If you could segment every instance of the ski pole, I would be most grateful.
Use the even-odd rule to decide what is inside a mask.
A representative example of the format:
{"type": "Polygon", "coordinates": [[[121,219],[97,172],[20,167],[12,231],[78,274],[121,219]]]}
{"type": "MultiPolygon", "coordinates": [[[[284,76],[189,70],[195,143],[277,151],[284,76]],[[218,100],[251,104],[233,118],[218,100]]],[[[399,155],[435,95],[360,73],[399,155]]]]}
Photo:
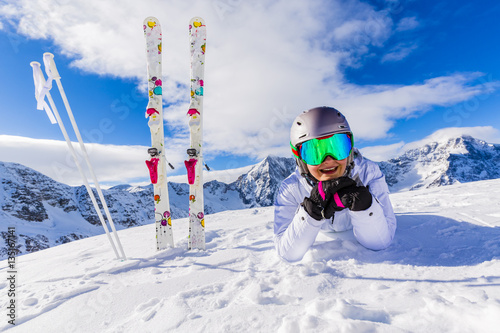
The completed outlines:
{"type": "Polygon", "coordinates": [[[95,186],[112,230],[119,249],[123,259],[126,259],[126,257],[115,227],[113,220],[96,176],[89,159],[87,151],[84,144],[66,95],[61,82],[61,78],[56,67],[53,54],[46,52],[43,57],[46,72],[48,77],[55,79],[58,87],[71,123],[78,140],[82,152],[88,168],[92,177],[95,186]]]}
{"type": "Polygon", "coordinates": [[[46,86],[50,87],[51,83],[50,82],[46,85],[45,79],[40,67],[40,63],[33,61],[30,64],[33,69],[33,73],[35,84],[35,96],[38,102],[46,96],[48,100],[53,113],[63,135],[77,167],[94,206],[105,231],[108,239],[116,255],[117,259],[120,259],[118,252],[112,239],[92,190],[90,186],[83,170],[78,160],[78,158],[64,125],[61,119],[55,104],[50,94],[49,89],[45,89],[46,86]],[[43,95],[39,93],[43,93],[43,95]]]}

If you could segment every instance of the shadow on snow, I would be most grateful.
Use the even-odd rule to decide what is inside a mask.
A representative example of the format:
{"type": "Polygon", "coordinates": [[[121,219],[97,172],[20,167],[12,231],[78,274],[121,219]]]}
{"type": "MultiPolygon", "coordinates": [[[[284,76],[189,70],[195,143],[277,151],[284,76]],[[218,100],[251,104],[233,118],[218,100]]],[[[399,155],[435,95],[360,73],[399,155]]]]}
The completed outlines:
{"type": "Polygon", "coordinates": [[[393,243],[388,249],[380,251],[373,251],[365,249],[355,240],[352,231],[328,234],[322,237],[323,241],[318,242],[313,246],[315,259],[323,260],[336,259],[355,259],[361,262],[370,263],[392,263],[422,266],[470,266],[500,258],[500,228],[482,226],[465,222],[460,222],[452,219],[434,215],[397,215],[398,226],[393,243]]]}

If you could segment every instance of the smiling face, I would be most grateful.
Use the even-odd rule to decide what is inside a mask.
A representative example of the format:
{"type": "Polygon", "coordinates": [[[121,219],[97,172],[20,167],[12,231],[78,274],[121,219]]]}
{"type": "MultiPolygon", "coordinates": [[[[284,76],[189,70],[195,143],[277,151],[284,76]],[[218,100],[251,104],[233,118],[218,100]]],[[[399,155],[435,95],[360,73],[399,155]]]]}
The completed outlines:
{"type": "Polygon", "coordinates": [[[346,169],[347,165],[347,158],[342,160],[334,160],[331,156],[327,156],[323,162],[319,165],[314,166],[312,165],[307,165],[308,170],[315,179],[319,181],[325,181],[341,177],[344,173],[346,169]]]}

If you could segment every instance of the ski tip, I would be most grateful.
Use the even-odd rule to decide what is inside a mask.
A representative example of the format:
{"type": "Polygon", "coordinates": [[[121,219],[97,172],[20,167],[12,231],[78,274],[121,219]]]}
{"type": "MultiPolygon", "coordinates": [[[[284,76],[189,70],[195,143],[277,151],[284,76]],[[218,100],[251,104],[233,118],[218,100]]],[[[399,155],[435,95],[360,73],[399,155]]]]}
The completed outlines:
{"type": "Polygon", "coordinates": [[[144,29],[149,28],[151,29],[157,26],[160,26],[159,20],[156,17],[150,16],[146,18],[145,18],[143,22],[143,27],[144,29]]]}
{"type": "Polygon", "coordinates": [[[192,27],[197,28],[203,26],[205,26],[205,21],[200,17],[196,17],[198,16],[194,17],[190,20],[190,30],[192,27]]]}

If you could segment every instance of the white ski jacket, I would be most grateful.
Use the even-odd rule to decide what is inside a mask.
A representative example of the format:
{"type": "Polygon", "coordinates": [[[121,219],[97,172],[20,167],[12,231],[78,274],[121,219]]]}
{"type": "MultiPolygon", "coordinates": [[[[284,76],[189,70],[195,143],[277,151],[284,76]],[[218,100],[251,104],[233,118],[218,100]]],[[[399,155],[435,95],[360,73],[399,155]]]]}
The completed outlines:
{"type": "Polygon", "coordinates": [[[308,214],[301,205],[305,197],[309,197],[312,187],[300,173],[298,169],[282,182],[275,203],[274,232],[274,242],[278,255],[286,261],[291,262],[300,261],[314,242],[320,230],[327,232],[340,232],[352,229],[355,237],[360,244],[371,250],[381,250],[387,248],[392,242],[396,228],[396,220],[389,197],[389,191],[384,176],[376,163],[362,157],[359,151],[355,148],[355,165],[351,173],[354,179],[360,177],[358,181],[368,188],[373,197],[372,204],[367,210],[354,212],[346,209],[335,213],[333,218],[317,221],[308,214]]]}

